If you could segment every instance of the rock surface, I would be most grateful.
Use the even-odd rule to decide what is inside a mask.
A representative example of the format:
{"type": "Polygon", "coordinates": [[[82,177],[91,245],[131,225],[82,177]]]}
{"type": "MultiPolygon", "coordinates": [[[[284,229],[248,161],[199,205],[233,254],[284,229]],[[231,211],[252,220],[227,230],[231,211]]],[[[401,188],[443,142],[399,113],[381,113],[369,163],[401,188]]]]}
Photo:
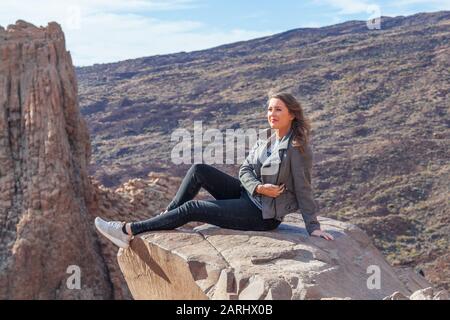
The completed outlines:
{"type": "Polygon", "coordinates": [[[374,246],[362,230],[353,225],[326,218],[320,218],[323,228],[335,236],[335,242],[307,236],[302,220],[290,214],[287,219],[275,230],[267,232],[239,231],[219,228],[211,225],[202,225],[191,230],[183,229],[146,233],[135,237],[130,248],[126,250],[120,249],[118,253],[118,261],[134,299],[314,299],[382,299],[397,291],[404,296],[409,296],[415,290],[430,287],[429,283],[422,277],[410,272],[409,280],[414,279],[413,290],[396,273],[374,246]],[[369,277],[373,274],[368,266],[377,266],[380,272],[380,288],[370,289],[367,284],[369,277]]]}
{"type": "Polygon", "coordinates": [[[399,292],[395,292],[391,295],[387,297],[386,297],[382,300],[449,300],[448,290],[441,290],[436,292],[433,287],[426,287],[428,288],[421,289],[414,292],[408,297],[399,292]]]}
{"type": "Polygon", "coordinates": [[[64,35],[59,25],[53,22],[39,28],[20,20],[0,31],[0,299],[53,299],[76,298],[94,299],[112,297],[112,288],[107,269],[91,226],[91,219],[86,205],[92,195],[92,187],[86,172],[91,150],[87,128],[78,108],[77,83],[70,54],[65,48],[64,35]],[[81,272],[80,289],[67,285],[71,273],[69,266],[78,266],[81,272]]]}

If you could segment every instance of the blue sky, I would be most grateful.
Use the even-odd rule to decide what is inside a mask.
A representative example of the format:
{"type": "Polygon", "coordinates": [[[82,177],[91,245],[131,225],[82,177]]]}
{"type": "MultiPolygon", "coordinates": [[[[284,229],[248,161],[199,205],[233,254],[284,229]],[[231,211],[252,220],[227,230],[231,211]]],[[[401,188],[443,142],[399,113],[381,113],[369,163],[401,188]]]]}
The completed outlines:
{"type": "Polygon", "coordinates": [[[303,1],[285,0],[272,1],[264,0],[230,0],[226,1],[210,0],[40,0],[37,8],[35,0],[0,0],[0,25],[5,27],[19,19],[31,22],[39,26],[45,25],[50,21],[56,21],[61,24],[66,36],[66,46],[71,53],[75,65],[79,66],[110,62],[152,55],[204,49],[227,43],[251,39],[302,27],[320,27],[350,20],[366,20],[380,15],[387,16],[409,15],[414,13],[450,10],[450,0],[408,0],[386,1],[356,0],[307,0],[303,1]]]}

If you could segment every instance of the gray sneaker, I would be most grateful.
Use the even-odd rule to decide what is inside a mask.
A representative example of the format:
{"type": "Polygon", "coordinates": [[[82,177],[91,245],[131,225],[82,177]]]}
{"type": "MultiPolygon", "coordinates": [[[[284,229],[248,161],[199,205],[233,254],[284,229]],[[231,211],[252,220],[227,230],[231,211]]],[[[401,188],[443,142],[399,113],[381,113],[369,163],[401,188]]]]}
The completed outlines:
{"type": "Polygon", "coordinates": [[[120,247],[125,249],[129,247],[129,243],[132,237],[132,236],[126,234],[122,231],[122,227],[124,223],[119,221],[111,221],[109,222],[104,220],[99,217],[95,217],[95,225],[97,229],[100,233],[111,241],[116,245],[120,247]]]}

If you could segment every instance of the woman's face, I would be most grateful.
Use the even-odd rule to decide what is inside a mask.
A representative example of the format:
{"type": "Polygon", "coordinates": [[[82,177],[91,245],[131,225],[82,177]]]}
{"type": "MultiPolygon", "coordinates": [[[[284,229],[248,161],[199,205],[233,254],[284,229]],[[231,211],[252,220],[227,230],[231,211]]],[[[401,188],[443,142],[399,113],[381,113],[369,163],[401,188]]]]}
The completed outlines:
{"type": "Polygon", "coordinates": [[[289,111],[285,104],[282,100],[275,98],[270,98],[269,105],[267,111],[267,117],[269,124],[272,129],[280,129],[289,128],[293,119],[296,118],[289,111]]]}

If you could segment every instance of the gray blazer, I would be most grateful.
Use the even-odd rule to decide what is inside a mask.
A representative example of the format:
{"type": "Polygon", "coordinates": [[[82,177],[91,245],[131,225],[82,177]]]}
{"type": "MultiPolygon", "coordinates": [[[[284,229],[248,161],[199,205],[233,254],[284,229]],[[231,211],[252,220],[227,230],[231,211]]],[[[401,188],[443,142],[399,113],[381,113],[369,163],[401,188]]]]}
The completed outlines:
{"type": "Polygon", "coordinates": [[[314,200],[311,184],[311,175],[313,156],[312,150],[309,144],[305,149],[305,153],[301,154],[299,150],[292,145],[292,137],[284,137],[280,142],[278,146],[278,152],[273,152],[269,157],[263,156],[271,140],[275,138],[274,134],[268,139],[259,139],[253,147],[241,166],[239,172],[239,178],[242,185],[251,195],[255,195],[256,185],[268,183],[278,185],[284,183],[286,188],[282,194],[275,198],[273,198],[261,195],[262,209],[262,215],[264,219],[275,218],[281,220],[286,215],[300,210],[305,223],[306,229],[310,235],[314,230],[320,229],[320,224],[317,219],[318,206],[314,200]]]}

